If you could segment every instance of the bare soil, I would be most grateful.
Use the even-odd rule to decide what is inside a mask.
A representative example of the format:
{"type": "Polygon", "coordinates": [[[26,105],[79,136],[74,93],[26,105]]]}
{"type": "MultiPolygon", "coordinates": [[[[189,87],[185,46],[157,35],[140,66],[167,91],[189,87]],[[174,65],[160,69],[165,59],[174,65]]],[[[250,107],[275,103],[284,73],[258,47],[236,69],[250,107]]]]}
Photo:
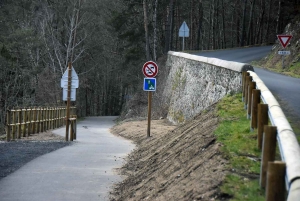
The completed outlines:
{"type": "Polygon", "coordinates": [[[111,129],[112,133],[126,138],[132,140],[137,144],[137,148],[131,153],[127,159],[127,163],[120,169],[120,173],[126,176],[123,182],[116,184],[111,194],[111,200],[157,200],[161,201],[168,200],[226,200],[226,196],[221,194],[219,188],[227,173],[226,164],[228,163],[220,153],[222,145],[216,141],[216,138],[213,133],[218,124],[219,118],[217,117],[214,106],[182,125],[177,127],[164,120],[153,120],[151,123],[151,137],[147,138],[147,121],[134,121],[121,123],[111,129]]]}

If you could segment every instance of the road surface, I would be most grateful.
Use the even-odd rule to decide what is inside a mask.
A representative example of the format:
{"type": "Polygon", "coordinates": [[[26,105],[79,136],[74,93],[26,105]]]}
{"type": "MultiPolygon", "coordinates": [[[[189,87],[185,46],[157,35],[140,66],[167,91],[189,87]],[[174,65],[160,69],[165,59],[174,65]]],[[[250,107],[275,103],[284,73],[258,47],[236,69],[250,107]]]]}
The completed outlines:
{"type": "MultiPolygon", "coordinates": [[[[300,79],[294,78],[280,74],[269,71],[264,69],[255,67],[254,70],[263,81],[279,102],[285,114],[290,120],[293,124],[300,125],[300,106],[299,102],[300,98],[300,79]]],[[[258,60],[268,55],[271,51],[272,46],[265,46],[261,47],[257,47],[241,48],[225,50],[213,51],[202,52],[196,53],[192,53],[194,54],[207,57],[213,57],[225,60],[234,61],[244,63],[250,63],[251,61],[258,60]]]]}
{"type": "MultiPolygon", "coordinates": [[[[115,136],[109,133],[109,128],[114,125],[113,120],[117,117],[88,117],[83,121],[79,122],[77,126],[78,130],[77,141],[74,145],[65,147],[37,158],[28,163],[13,173],[0,180],[0,200],[3,201],[86,201],[102,201],[109,200],[109,191],[113,183],[121,181],[121,177],[117,175],[114,169],[121,167],[125,157],[135,147],[131,142],[115,136]]],[[[54,133],[64,136],[65,132],[65,128],[53,130],[54,133]]]]}

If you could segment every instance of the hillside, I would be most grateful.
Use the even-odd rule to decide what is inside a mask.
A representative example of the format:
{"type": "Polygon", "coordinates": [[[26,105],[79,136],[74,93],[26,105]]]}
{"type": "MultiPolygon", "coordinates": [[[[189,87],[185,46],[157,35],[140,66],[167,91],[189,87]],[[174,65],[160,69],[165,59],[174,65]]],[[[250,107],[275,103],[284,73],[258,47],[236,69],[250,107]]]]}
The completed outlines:
{"type": "Polygon", "coordinates": [[[132,200],[130,201],[151,200],[167,201],[172,200],[256,200],[254,201],[264,200],[263,196],[264,192],[258,188],[258,181],[260,166],[260,153],[256,147],[256,134],[249,131],[249,121],[246,117],[243,104],[241,101],[241,95],[228,96],[178,127],[173,126],[165,120],[153,120],[151,126],[151,138],[146,138],[147,121],[142,120],[123,122],[111,129],[114,134],[131,140],[135,143],[137,148],[127,157],[126,164],[118,171],[126,177],[121,183],[116,184],[111,194],[111,201],[132,200]]]}
{"type": "Polygon", "coordinates": [[[227,172],[226,167],[227,162],[220,152],[221,144],[216,142],[216,137],[213,133],[217,126],[219,119],[215,112],[215,105],[205,113],[199,115],[192,120],[176,128],[170,126],[163,120],[157,120],[153,122],[152,138],[146,138],[147,121],[142,121],[126,122],[113,128],[112,132],[116,134],[133,140],[139,147],[129,157],[126,164],[122,169],[122,173],[128,176],[124,181],[116,186],[113,194],[114,200],[209,200],[217,198],[221,200],[223,195],[221,195],[218,188],[224,179],[227,172]]]}
{"type": "Polygon", "coordinates": [[[269,55],[258,62],[258,65],[264,68],[267,68],[274,71],[287,75],[295,77],[300,77],[300,15],[297,15],[285,28],[283,33],[282,34],[288,35],[292,35],[293,36],[291,40],[289,45],[284,49],[283,48],[280,43],[278,39],[272,48],[272,52],[269,55]],[[290,53],[292,54],[283,56],[284,58],[284,66],[283,68],[282,61],[282,56],[277,54],[279,50],[285,50],[292,52],[290,53]]]}

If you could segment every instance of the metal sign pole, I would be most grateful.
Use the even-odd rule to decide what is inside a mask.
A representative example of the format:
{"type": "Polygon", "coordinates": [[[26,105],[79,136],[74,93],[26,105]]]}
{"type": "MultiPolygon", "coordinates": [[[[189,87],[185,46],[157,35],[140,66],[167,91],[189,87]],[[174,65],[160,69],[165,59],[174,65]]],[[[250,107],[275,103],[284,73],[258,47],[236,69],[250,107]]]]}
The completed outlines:
{"type": "Polygon", "coordinates": [[[148,93],[148,122],[147,133],[147,137],[150,137],[150,133],[151,119],[151,112],[152,98],[152,93],[150,90],[148,93]]]}
{"type": "Polygon", "coordinates": [[[184,50],[184,35],[183,37],[182,50],[183,52],[184,50]]]}
{"type": "Polygon", "coordinates": [[[72,74],[71,76],[72,70],[72,65],[70,61],[68,64],[68,83],[67,100],[67,106],[66,123],[66,131],[65,140],[68,141],[69,137],[69,126],[70,110],[71,94],[71,90],[72,74]]]}

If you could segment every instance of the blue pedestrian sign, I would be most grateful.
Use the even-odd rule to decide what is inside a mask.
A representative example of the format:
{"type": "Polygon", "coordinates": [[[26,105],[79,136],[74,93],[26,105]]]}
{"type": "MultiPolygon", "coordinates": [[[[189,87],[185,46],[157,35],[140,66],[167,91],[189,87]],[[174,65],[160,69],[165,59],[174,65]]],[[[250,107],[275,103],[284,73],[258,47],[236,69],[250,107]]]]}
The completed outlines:
{"type": "Polygon", "coordinates": [[[144,78],[144,82],[143,89],[145,91],[156,91],[156,78],[144,78]]]}

